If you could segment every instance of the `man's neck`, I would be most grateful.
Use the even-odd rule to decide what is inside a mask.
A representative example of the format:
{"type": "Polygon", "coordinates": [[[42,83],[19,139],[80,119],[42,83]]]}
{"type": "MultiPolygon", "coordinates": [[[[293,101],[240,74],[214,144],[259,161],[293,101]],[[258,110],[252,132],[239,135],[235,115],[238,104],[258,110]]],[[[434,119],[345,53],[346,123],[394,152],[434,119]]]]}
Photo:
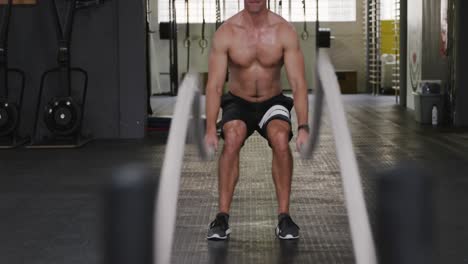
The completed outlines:
{"type": "Polygon", "coordinates": [[[245,22],[246,20],[248,26],[251,27],[256,28],[260,28],[268,24],[268,9],[265,8],[265,9],[257,13],[251,13],[245,10],[244,14],[245,22]]]}

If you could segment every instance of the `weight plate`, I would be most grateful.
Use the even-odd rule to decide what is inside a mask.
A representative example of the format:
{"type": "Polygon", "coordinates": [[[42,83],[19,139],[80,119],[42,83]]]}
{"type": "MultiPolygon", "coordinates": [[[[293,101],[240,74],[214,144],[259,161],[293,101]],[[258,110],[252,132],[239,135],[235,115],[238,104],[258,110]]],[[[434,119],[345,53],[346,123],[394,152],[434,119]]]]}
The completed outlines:
{"type": "Polygon", "coordinates": [[[10,102],[4,98],[0,98],[0,136],[5,136],[9,135],[14,132],[17,127],[19,118],[19,112],[16,103],[10,102]]]}
{"type": "Polygon", "coordinates": [[[80,106],[74,102],[73,98],[67,97],[62,98],[53,98],[47,105],[45,109],[44,116],[44,121],[48,129],[53,133],[57,135],[70,135],[76,132],[79,126],[81,111],[80,106]]]}

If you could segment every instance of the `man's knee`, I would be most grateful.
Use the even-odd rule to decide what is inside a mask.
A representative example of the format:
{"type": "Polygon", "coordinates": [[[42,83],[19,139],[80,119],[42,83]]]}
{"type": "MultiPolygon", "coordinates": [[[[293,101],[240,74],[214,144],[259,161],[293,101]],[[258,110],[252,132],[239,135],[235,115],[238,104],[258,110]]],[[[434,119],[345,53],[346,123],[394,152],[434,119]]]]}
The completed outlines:
{"type": "Polygon", "coordinates": [[[274,151],[283,152],[285,152],[289,151],[289,131],[279,131],[275,133],[274,133],[270,139],[269,138],[270,144],[271,146],[274,151]]]}
{"type": "Polygon", "coordinates": [[[223,126],[224,148],[224,151],[231,153],[239,152],[244,142],[246,136],[247,130],[246,126],[244,122],[239,120],[235,120],[227,123],[223,126]]]}
{"type": "Polygon", "coordinates": [[[269,127],[268,136],[270,145],[274,151],[283,152],[289,151],[290,128],[290,125],[286,122],[282,121],[278,121],[274,123],[272,123],[269,127]]]}

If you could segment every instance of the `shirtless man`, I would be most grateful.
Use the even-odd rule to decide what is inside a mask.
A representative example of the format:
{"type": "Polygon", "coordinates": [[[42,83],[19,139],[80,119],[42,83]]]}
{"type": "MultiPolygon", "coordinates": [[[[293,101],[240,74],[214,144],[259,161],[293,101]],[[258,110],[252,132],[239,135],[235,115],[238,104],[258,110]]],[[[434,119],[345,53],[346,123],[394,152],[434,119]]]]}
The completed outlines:
{"type": "Polygon", "coordinates": [[[267,9],[265,0],[244,0],[245,9],[228,20],[218,29],[213,38],[209,59],[209,75],[206,91],[206,105],[207,127],[205,138],[206,144],[217,149],[218,143],[216,123],[220,107],[224,110],[221,123],[224,146],[219,161],[219,212],[209,228],[207,238],[215,240],[227,239],[231,231],[228,224],[230,207],[235,187],[239,177],[239,154],[244,142],[254,131],[258,131],[268,142],[273,151],[272,172],[278,203],[278,224],[275,234],[281,239],[295,239],[299,237],[299,227],[294,223],[289,215],[289,209],[293,164],[289,142],[292,137],[290,112],[294,104],[299,126],[296,144],[297,148],[306,143],[308,136],[308,93],[304,70],[304,60],[295,29],[283,18],[267,9]],[[280,80],[280,72],[284,63],[294,100],[283,95],[280,80]],[[230,71],[229,94],[222,95],[223,87],[228,66],[230,71]]]}

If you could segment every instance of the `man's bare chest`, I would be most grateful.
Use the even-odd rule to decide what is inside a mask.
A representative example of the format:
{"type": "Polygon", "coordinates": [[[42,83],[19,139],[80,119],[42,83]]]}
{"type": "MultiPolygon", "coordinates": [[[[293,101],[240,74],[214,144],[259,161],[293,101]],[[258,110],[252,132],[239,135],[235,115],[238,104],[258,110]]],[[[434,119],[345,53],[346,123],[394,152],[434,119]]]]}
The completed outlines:
{"type": "Polygon", "coordinates": [[[264,32],[253,32],[241,31],[233,34],[231,43],[228,52],[231,63],[243,67],[248,67],[256,63],[266,67],[270,67],[281,64],[283,59],[283,46],[276,33],[270,31],[264,32]]]}

